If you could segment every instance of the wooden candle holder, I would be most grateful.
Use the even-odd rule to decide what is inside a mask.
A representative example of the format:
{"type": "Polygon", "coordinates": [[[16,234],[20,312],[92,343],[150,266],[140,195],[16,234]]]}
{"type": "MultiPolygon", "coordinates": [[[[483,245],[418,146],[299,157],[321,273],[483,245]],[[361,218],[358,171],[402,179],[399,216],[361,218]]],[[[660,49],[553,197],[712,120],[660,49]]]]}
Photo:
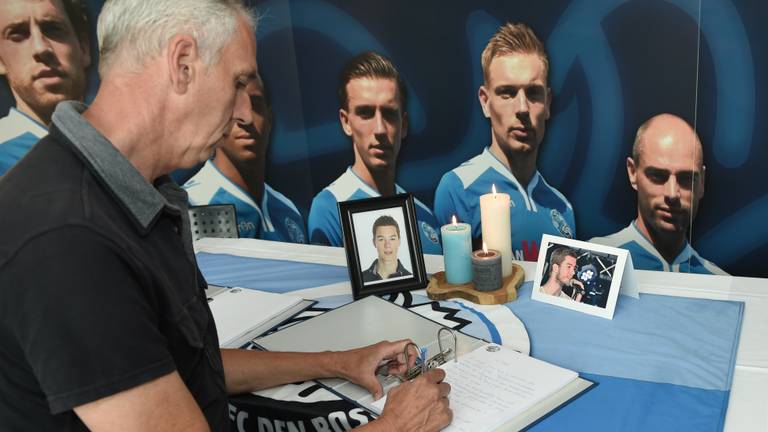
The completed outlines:
{"type": "Polygon", "coordinates": [[[462,298],[471,302],[484,305],[501,304],[513,301],[517,299],[517,288],[522,284],[525,279],[525,274],[523,268],[517,264],[512,263],[512,273],[503,279],[502,287],[494,291],[485,292],[476,290],[472,283],[458,285],[448,284],[445,279],[445,273],[441,271],[430,276],[428,285],[426,290],[429,298],[435,300],[447,300],[453,298],[462,298]]]}

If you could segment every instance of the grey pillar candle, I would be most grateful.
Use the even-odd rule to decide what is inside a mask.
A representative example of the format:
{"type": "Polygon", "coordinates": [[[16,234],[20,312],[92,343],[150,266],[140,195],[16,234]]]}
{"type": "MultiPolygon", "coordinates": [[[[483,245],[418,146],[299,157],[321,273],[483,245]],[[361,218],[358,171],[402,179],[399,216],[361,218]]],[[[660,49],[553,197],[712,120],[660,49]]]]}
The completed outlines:
{"type": "Polygon", "coordinates": [[[497,251],[492,249],[487,251],[481,250],[477,250],[472,253],[472,260],[473,280],[474,286],[476,290],[486,292],[498,290],[502,285],[502,277],[501,254],[497,251]]]}

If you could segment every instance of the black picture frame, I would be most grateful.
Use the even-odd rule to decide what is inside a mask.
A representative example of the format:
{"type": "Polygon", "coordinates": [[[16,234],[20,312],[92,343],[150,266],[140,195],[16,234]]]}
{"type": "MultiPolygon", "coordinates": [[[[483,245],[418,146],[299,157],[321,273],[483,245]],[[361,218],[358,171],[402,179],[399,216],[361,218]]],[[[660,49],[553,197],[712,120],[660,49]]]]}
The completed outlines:
{"type": "MultiPolygon", "coordinates": [[[[418,234],[413,194],[407,193],[386,197],[380,197],[340,202],[338,206],[352,292],[355,300],[371,295],[380,295],[426,288],[427,278],[420,238],[418,234]],[[390,216],[404,222],[399,236],[400,248],[405,238],[408,254],[402,256],[410,259],[410,276],[398,276],[388,280],[364,281],[364,274],[371,275],[370,271],[378,261],[378,258],[370,264],[361,261],[361,253],[365,247],[365,254],[370,255],[370,249],[378,251],[374,245],[373,223],[368,224],[361,221],[370,219],[380,214],[390,216]]],[[[398,259],[398,268],[406,269],[405,264],[398,259]]]]}

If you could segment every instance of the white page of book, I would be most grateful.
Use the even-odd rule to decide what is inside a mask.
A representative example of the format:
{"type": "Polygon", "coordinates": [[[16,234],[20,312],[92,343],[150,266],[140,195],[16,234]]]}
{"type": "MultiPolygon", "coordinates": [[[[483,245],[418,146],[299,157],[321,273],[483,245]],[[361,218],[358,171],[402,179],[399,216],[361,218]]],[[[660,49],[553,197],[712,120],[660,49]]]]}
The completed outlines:
{"type": "Polygon", "coordinates": [[[215,294],[209,304],[216,326],[219,340],[222,347],[227,345],[241,335],[282,313],[298,303],[302,302],[302,298],[295,296],[241,288],[232,288],[215,294]]]}
{"type": "MultiPolygon", "coordinates": [[[[561,389],[578,377],[578,373],[521,354],[511,349],[492,344],[477,348],[472,352],[460,357],[458,362],[451,361],[441,366],[446,372],[445,382],[451,384],[450,407],[453,411],[453,420],[450,426],[444,430],[449,432],[478,431],[492,431],[530,408],[537,403],[561,389]]],[[[386,397],[374,403],[376,410],[382,410],[386,401],[386,397]]]]}

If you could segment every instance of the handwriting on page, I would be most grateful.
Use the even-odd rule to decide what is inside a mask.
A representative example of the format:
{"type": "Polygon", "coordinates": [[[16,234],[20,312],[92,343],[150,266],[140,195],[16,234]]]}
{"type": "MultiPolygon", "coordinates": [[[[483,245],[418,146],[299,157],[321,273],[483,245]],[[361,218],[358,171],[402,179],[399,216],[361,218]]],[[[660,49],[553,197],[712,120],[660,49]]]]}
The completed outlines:
{"type": "Polygon", "coordinates": [[[450,405],[454,413],[453,423],[445,430],[455,432],[492,430],[513,418],[562,387],[576,377],[576,373],[549,365],[529,357],[524,356],[509,349],[502,349],[498,351],[487,351],[486,347],[482,347],[462,357],[458,363],[449,363],[442,366],[446,372],[446,381],[453,387],[450,396],[450,405]]]}

